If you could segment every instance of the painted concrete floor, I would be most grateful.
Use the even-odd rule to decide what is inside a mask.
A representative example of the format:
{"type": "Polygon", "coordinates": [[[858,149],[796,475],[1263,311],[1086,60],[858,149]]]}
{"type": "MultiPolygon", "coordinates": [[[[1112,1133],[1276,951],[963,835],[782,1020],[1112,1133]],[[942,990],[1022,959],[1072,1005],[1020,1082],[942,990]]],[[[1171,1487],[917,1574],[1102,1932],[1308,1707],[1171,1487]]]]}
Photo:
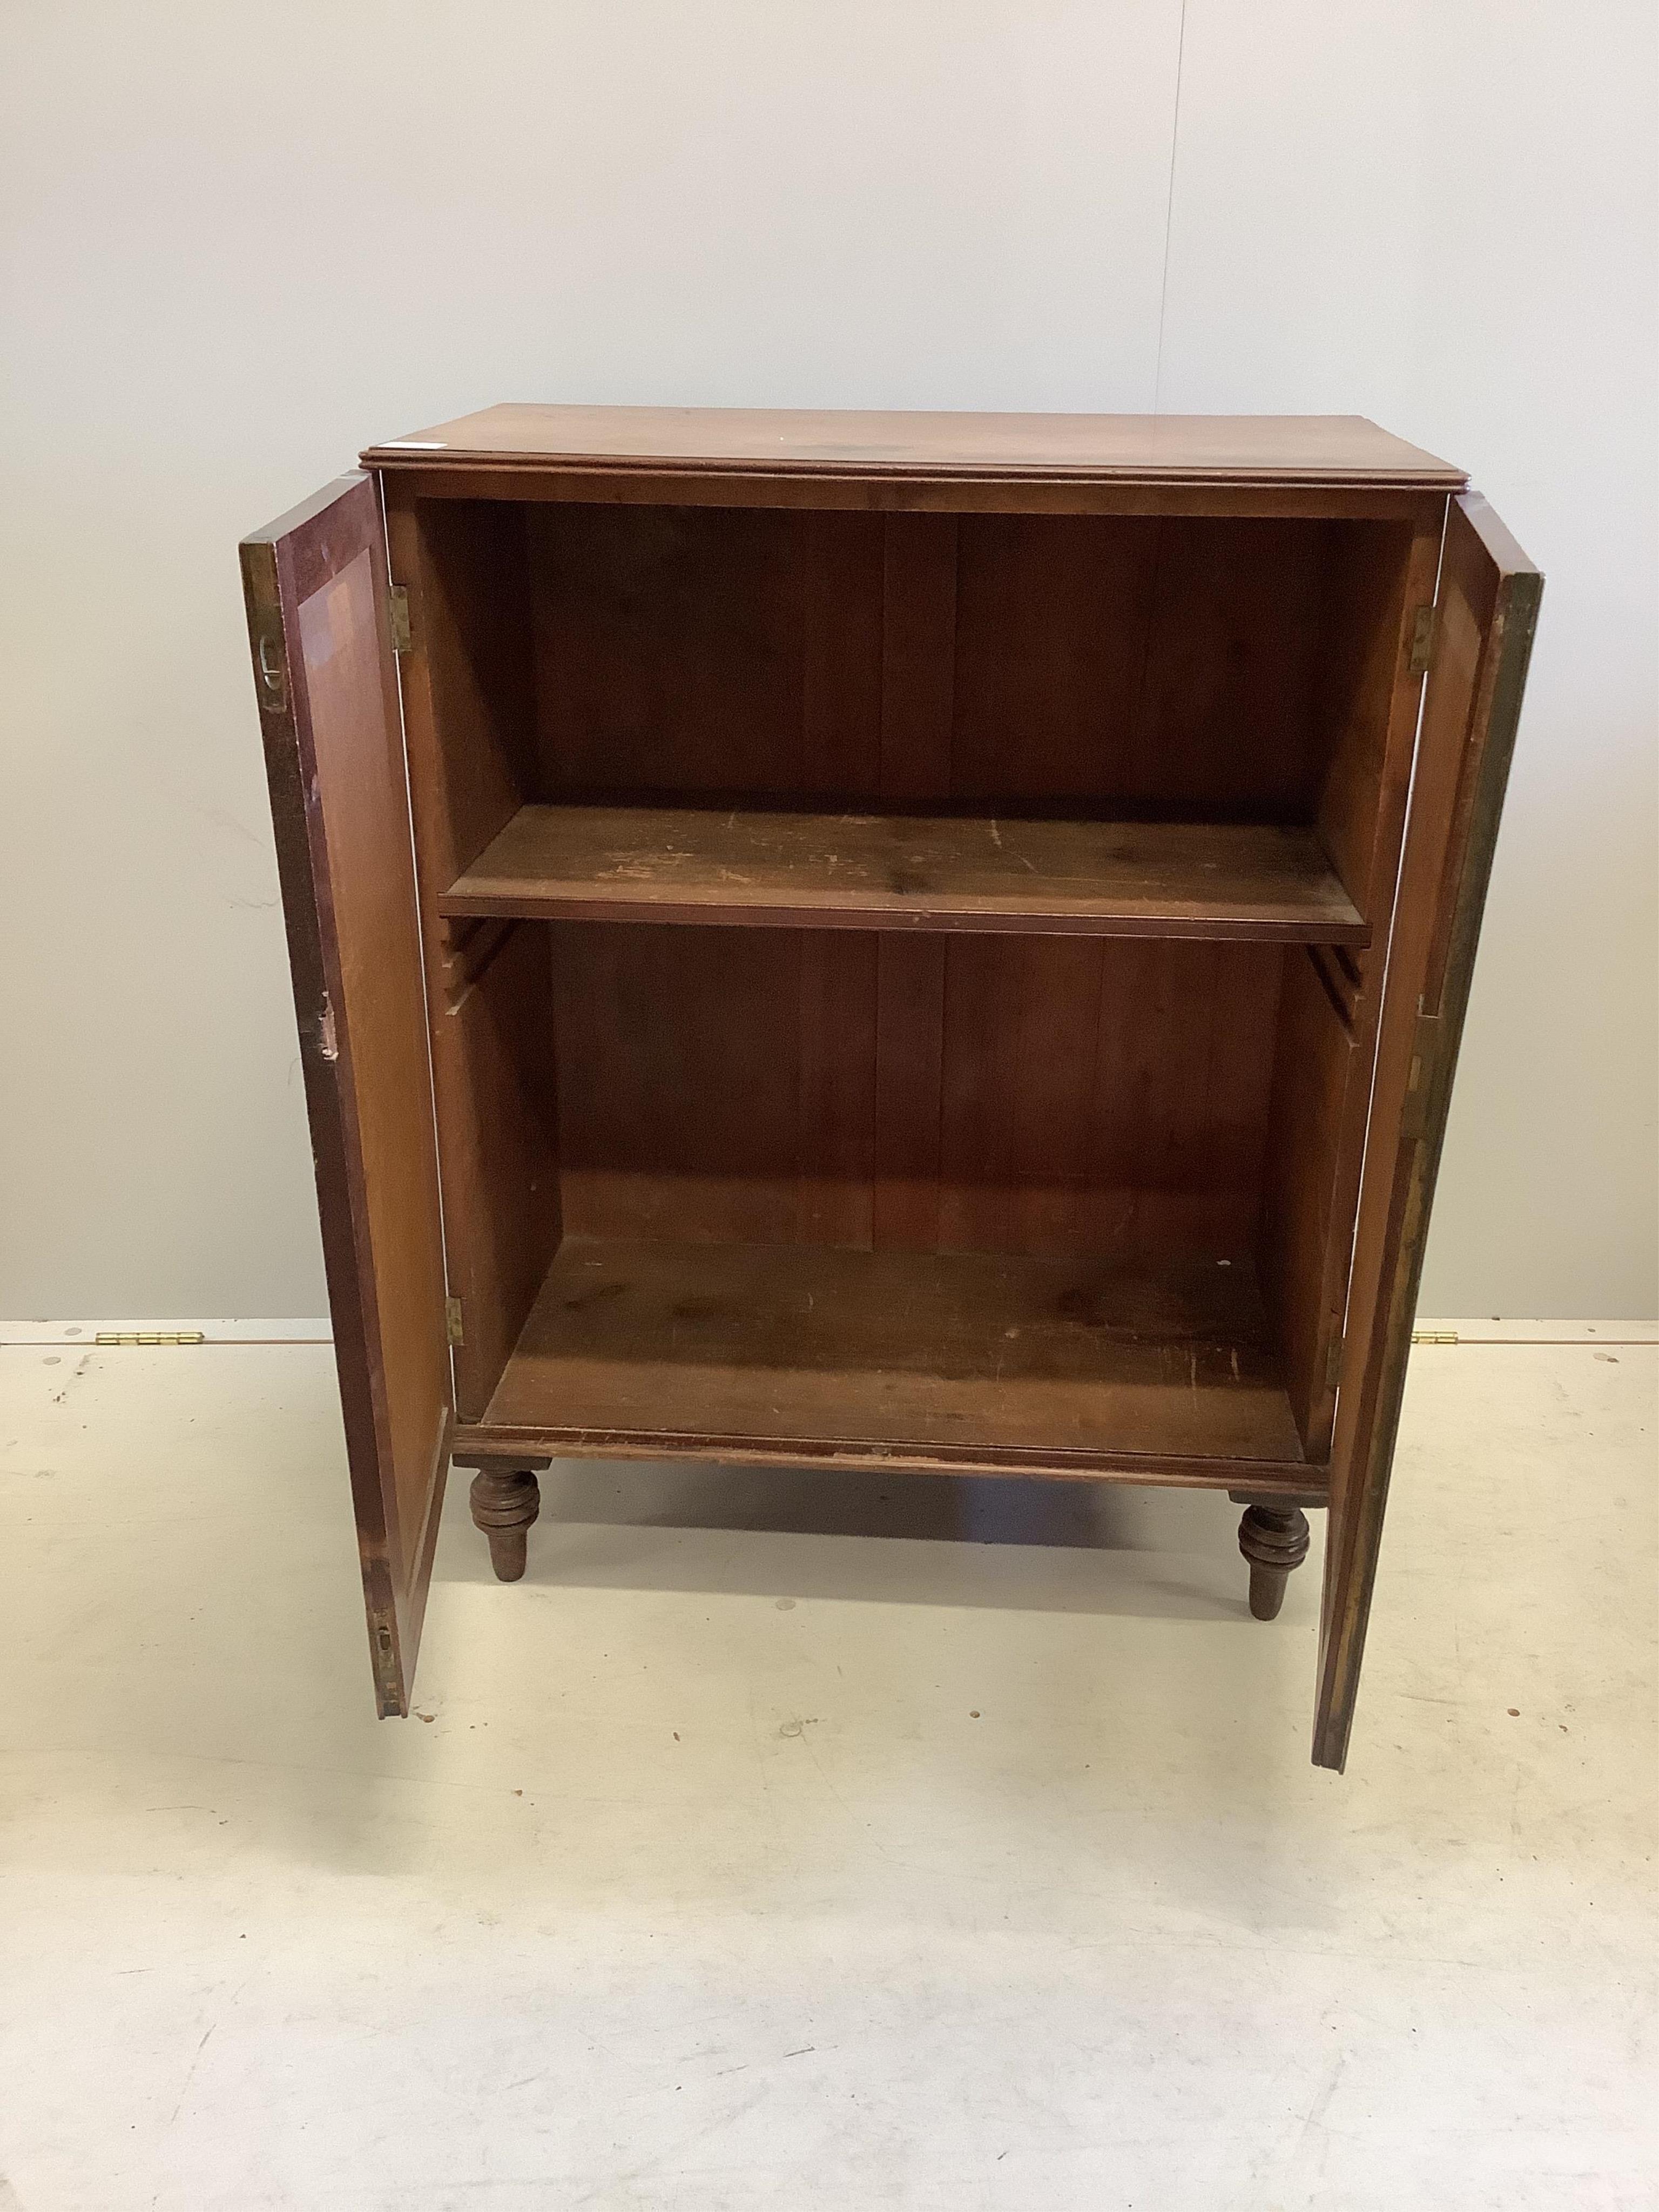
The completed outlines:
{"type": "Polygon", "coordinates": [[[1423,1348],[1415,1359],[1360,1718],[1346,1779],[1307,1764],[1318,1554],[1272,1628],[1249,1621],[1232,1509],[1207,1496],[586,1468],[549,1483],[526,1583],[498,1587],[453,1487],[411,1721],[375,1723],[327,1348],[11,1349],[0,1354],[4,1822],[0,1842],[0,2206],[23,2212],[526,2212],[560,2208],[1261,2212],[1645,2207],[1654,2203],[1655,1353],[1607,1328],[1574,1345],[1423,1348]]]}

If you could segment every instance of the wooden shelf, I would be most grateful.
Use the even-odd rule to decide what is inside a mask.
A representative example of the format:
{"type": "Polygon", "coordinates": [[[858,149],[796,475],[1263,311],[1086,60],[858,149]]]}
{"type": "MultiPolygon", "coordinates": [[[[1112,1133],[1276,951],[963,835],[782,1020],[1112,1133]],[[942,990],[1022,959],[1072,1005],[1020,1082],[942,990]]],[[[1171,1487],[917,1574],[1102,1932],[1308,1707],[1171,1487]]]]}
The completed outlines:
{"type": "Polygon", "coordinates": [[[438,903],[443,915],[812,927],[1001,931],[1364,945],[1370,933],[1310,830],[1273,826],[1194,823],[1133,823],[534,805],[524,807],[438,903]]]}
{"type": "Polygon", "coordinates": [[[802,1245],[694,1244],[566,1237],[481,1423],[458,1431],[458,1455],[676,1455],[691,1450],[732,1458],[969,1468],[1220,1486],[1249,1479],[1261,1491],[1317,1492],[1323,1469],[1303,1467],[1297,1433],[1249,1260],[1206,1259],[1135,1267],[1097,1260],[853,1250],[802,1245]]]}

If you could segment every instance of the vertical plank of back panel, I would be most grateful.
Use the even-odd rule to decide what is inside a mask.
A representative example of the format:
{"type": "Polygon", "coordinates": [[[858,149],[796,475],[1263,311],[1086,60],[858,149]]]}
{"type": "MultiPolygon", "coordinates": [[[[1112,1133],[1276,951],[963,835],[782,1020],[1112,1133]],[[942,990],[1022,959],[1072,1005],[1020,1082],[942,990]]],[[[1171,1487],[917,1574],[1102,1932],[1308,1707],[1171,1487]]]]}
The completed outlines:
{"type": "Polygon", "coordinates": [[[1189,986],[1204,1013],[1207,1035],[1203,1079],[1204,1114],[1191,1137],[1184,1175],[1200,1204],[1187,1233],[1190,1241],[1212,1252],[1236,1254],[1253,1261],[1267,1152],[1269,1103],[1277,1061],[1279,1018],[1287,968],[1298,956],[1298,948],[1245,947],[1213,943],[1172,951],[1203,954],[1199,981],[1189,986]]]}
{"type": "Polygon", "coordinates": [[[1280,954],[1276,947],[988,936],[953,939],[948,950],[939,1238],[943,1249],[1004,1249],[1035,1255],[1107,1254],[1146,1261],[1168,1252],[1247,1261],[1259,1197],[1280,954]]]}
{"type": "Polygon", "coordinates": [[[878,938],[874,1159],[872,1237],[876,1249],[935,1250],[939,1243],[940,1206],[939,1177],[946,939],[942,936],[881,933],[878,938]]]}
{"type": "Polygon", "coordinates": [[[1270,951],[1198,943],[1156,945],[1151,1023],[1157,1042],[1141,1103],[1148,1118],[1137,1140],[1142,1163],[1145,1231],[1154,1244],[1212,1254],[1237,1264],[1249,1255],[1245,1230],[1257,1202],[1281,957],[1270,951]]]}
{"type": "Polygon", "coordinates": [[[955,702],[951,787],[962,800],[1011,806],[1042,800],[1091,801],[1100,811],[1130,788],[1133,731],[1149,643],[1159,522],[1145,517],[963,516],[959,526],[955,702]]]}
{"type": "Polygon", "coordinates": [[[883,619],[881,796],[894,800],[944,804],[950,797],[955,690],[957,521],[952,514],[894,514],[886,518],[883,619]]]}
{"type": "MultiPolygon", "coordinates": [[[[870,803],[880,790],[884,543],[884,519],[875,514],[809,511],[790,517],[799,567],[799,620],[801,629],[799,730],[793,748],[796,766],[789,790],[801,797],[870,803]]],[[[780,744],[791,743],[787,728],[779,732],[780,744]]]]}
{"type": "Polygon", "coordinates": [[[647,793],[788,791],[793,785],[779,758],[778,732],[795,727],[801,689],[801,633],[789,617],[799,589],[783,516],[740,510],[570,505],[539,508],[530,518],[544,786],[550,798],[599,790],[647,793]]]}
{"type": "MultiPolygon", "coordinates": [[[[873,933],[795,932],[799,944],[799,1180],[796,1234],[799,1242],[869,1249],[873,1242],[877,1026],[877,974],[880,940],[873,933]]],[[[779,1048],[788,1048],[787,1032],[777,1038],[779,1048]]]]}
{"type": "Polygon", "coordinates": [[[1085,1201],[1093,1235],[1103,1246],[1149,1255],[1164,1247],[1243,1258],[1256,1212],[1281,956],[1275,948],[1224,948],[1151,941],[1109,943],[1103,946],[1092,1113],[1094,1179],[1085,1201]]]}
{"type": "Polygon", "coordinates": [[[1316,689],[1322,647],[1318,612],[1329,523],[1190,517],[1160,526],[1153,615],[1134,736],[1133,771],[1125,780],[1123,797],[1134,807],[1237,818],[1307,822],[1312,817],[1322,750],[1316,689]]]}
{"type": "MultiPolygon", "coordinates": [[[[937,1249],[939,1230],[939,1150],[945,1016],[945,945],[942,937],[883,932],[878,951],[872,1240],[876,1249],[937,1249]]],[[[884,799],[945,806],[950,799],[955,678],[958,525],[956,516],[902,513],[886,517],[884,585],[880,791],[884,799]]]]}
{"type": "Polygon", "coordinates": [[[947,952],[941,1149],[940,1248],[1038,1254],[1078,1251],[1080,1201],[1091,1182],[1090,1126],[1103,945],[1097,940],[1036,937],[967,937],[951,940],[947,952]]]}
{"type": "Polygon", "coordinates": [[[793,1243],[800,1212],[801,1128],[799,1048],[803,932],[562,923],[552,929],[559,1059],[559,1130],[566,1231],[574,1234],[715,1242],[793,1243]]]}
{"type": "Polygon", "coordinates": [[[861,933],[750,932],[574,924],[552,929],[559,1044],[559,1108],[566,1228],[573,1234],[697,1242],[816,1243],[869,1249],[872,1237],[877,938],[861,933]]]}

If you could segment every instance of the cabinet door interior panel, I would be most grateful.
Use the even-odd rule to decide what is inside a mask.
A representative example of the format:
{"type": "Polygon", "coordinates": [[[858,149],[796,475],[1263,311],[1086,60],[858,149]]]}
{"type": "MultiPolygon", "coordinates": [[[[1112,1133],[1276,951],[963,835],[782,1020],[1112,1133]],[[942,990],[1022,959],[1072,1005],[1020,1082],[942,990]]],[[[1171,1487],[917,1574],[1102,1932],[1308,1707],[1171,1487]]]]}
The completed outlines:
{"type": "Polygon", "coordinates": [[[382,1713],[406,1711],[447,1467],[452,1406],[433,1105],[405,770],[386,618],[387,586],[379,502],[371,479],[346,478],[242,544],[243,576],[273,810],[375,1682],[382,1713]]]}
{"type": "Polygon", "coordinates": [[[1233,1495],[1252,1614],[1270,1620],[1309,1542],[1304,1509],[1329,1507],[1313,1755],[1339,1767],[1347,1751],[1427,1212],[1539,579],[1458,470],[1358,417],[1127,417],[503,405],[368,449],[369,468],[249,543],[245,556],[380,1707],[404,1710],[446,1461],[476,1468],[471,1510],[503,1580],[525,1572],[539,1469],[566,1453],[1178,1484],[1233,1495]]]}
{"type": "Polygon", "coordinates": [[[1472,493],[1450,502],[1443,560],[1437,657],[1426,687],[1416,783],[1389,957],[1389,1000],[1382,1013],[1358,1211],[1348,1324],[1353,1344],[1336,1423],[1331,1522],[1323,1595],[1314,1758],[1340,1770],[1347,1755],[1430,1214],[1479,935],[1541,593],[1543,579],[1486,501],[1472,493]]]}

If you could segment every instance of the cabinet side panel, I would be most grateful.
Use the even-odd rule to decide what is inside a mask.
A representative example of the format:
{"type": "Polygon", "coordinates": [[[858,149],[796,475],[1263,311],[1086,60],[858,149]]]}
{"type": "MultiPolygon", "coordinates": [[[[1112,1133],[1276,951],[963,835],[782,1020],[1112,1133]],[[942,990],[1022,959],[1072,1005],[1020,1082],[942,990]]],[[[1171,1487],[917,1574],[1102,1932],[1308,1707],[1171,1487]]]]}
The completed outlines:
{"type": "Polygon", "coordinates": [[[463,1420],[481,1419],[558,1247],[562,1231],[558,1166],[555,1017],[546,932],[540,924],[482,924],[468,935],[464,924],[446,927],[441,990],[433,1008],[441,1156],[446,1198],[450,1296],[459,1303],[459,1334],[454,1350],[457,1407],[463,1420]]]}
{"type": "Polygon", "coordinates": [[[388,487],[387,526],[393,580],[409,592],[412,647],[401,661],[423,888],[434,892],[450,884],[535,793],[534,684],[525,509],[507,503],[416,501],[395,482],[388,487]]]}
{"type": "Polygon", "coordinates": [[[1336,1392],[1330,1352],[1340,1340],[1364,1130],[1364,1101],[1354,1073],[1360,1059],[1337,963],[1309,948],[1287,957],[1270,1106],[1258,1256],[1263,1299],[1278,1330],[1291,1401],[1309,1460],[1319,1462],[1328,1453],[1336,1392]]]}
{"type": "Polygon", "coordinates": [[[1432,602],[1442,526],[1439,515],[1416,526],[1373,522],[1330,526],[1322,621],[1327,645],[1320,690],[1320,712],[1329,750],[1318,797],[1316,824],[1333,866],[1360,912],[1378,927],[1389,911],[1398,865],[1422,683],[1410,665],[1416,613],[1432,602]]]}
{"type": "Polygon", "coordinates": [[[409,592],[411,647],[400,661],[432,1046],[450,1297],[459,1300],[459,1340],[453,1347],[458,1409],[465,1420],[480,1418],[560,1242],[551,985],[544,932],[538,927],[445,921],[434,902],[531,795],[534,777],[534,702],[525,516],[516,506],[417,501],[405,485],[388,485],[387,531],[393,576],[409,592]]]}
{"type": "Polygon", "coordinates": [[[1442,521],[1438,507],[1411,524],[1359,520],[1328,525],[1321,617],[1325,642],[1317,697],[1328,750],[1318,799],[1317,832],[1345,888],[1377,933],[1371,946],[1336,954],[1316,948],[1289,964],[1276,1065],[1259,1251],[1264,1297],[1280,1334],[1291,1401],[1307,1456],[1317,1462],[1330,1454],[1344,1343],[1344,1322],[1384,967],[1382,939],[1392,908],[1423,678],[1411,665],[1415,611],[1432,596],[1442,521]]]}

